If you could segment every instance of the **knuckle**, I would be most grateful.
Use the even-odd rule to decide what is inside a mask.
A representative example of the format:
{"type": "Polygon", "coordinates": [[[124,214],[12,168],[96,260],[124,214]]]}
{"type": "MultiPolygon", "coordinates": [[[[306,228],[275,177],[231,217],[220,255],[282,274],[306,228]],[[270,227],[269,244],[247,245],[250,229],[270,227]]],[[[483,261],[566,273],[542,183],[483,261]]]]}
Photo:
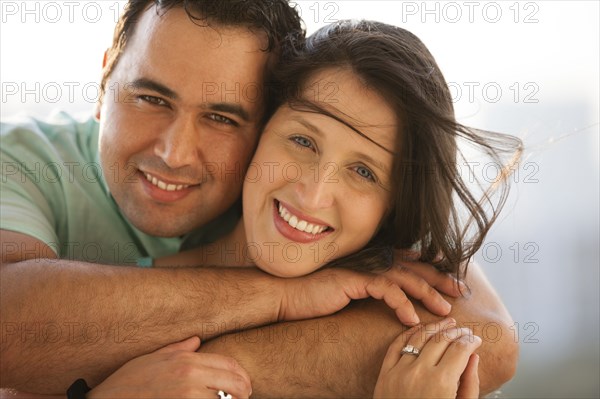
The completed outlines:
{"type": "Polygon", "coordinates": [[[402,310],[409,311],[413,309],[413,305],[411,301],[406,296],[402,295],[399,299],[398,302],[400,307],[404,309],[402,310]]]}
{"type": "Polygon", "coordinates": [[[395,283],[390,279],[384,276],[379,276],[378,279],[380,280],[380,284],[384,287],[388,289],[389,289],[394,287],[398,285],[395,283]]]}
{"type": "Polygon", "coordinates": [[[455,341],[459,336],[460,338],[460,332],[459,328],[455,327],[451,327],[440,331],[440,333],[443,337],[445,339],[448,341],[455,341]]]}
{"type": "Polygon", "coordinates": [[[427,295],[430,296],[436,296],[438,295],[438,291],[432,286],[425,283],[425,290],[427,295]]]}
{"type": "Polygon", "coordinates": [[[186,362],[192,359],[194,354],[189,352],[183,351],[175,351],[170,354],[169,359],[173,361],[178,363],[182,362],[186,362]]]}
{"type": "Polygon", "coordinates": [[[461,351],[463,351],[467,350],[470,346],[470,341],[469,337],[463,336],[458,339],[457,339],[451,344],[461,351]]]}
{"type": "Polygon", "coordinates": [[[183,378],[190,377],[195,374],[196,367],[189,363],[177,363],[176,365],[172,367],[173,373],[177,378],[183,378]]]}
{"type": "Polygon", "coordinates": [[[239,374],[235,374],[232,379],[232,386],[236,391],[240,393],[244,392],[248,392],[250,387],[249,386],[248,382],[240,375],[239,374]]]}
{"type": "Polygon", "coordinates": [[[233,371],[238,370],[241,368],[238,363],[234,358],[230,357],[224,357],[225,365],[226,368],[233,371]]]}

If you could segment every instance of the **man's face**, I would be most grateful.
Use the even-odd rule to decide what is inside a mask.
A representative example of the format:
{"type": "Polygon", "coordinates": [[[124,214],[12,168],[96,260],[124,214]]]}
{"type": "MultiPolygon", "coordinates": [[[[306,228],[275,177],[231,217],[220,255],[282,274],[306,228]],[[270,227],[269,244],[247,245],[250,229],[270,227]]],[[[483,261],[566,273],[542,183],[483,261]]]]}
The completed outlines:
{"type": "Polygon", "coordinates": [[[194,24],[180,7],[158,16],[155,7],[150,7],[143,15],[107,83],[100,115],[100,157],[104,175],[111,193],[124,214],[138,229],[155,236],[179,236],[207,223],[227,210],[239,196],[245,171],[255,146],[259,122],[263,111],[263,76],[269,54],[260,50],[266,47],[266,38],[245,28],[207,27],[194,24]]]}

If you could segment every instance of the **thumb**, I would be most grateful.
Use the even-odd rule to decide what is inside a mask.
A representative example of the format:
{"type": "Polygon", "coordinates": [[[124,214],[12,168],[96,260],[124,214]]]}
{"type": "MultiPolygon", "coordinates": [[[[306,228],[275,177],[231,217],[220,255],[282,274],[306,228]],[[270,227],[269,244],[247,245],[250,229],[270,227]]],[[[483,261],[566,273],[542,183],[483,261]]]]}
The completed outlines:
{"type": "Polygon", "coordinates": [[[197,350],[200,346],[201,342],[199,336],[193,336],[182,341],[176,342],[168,345],[155,351],[155,353],[168,353],[178,351],[184,351],[193,352],[197,350]]]}
{"type": "Polygon", "coordinates": [[[456,399],[468,399],[479,398],[479,378],[478,374],[479,356],[476,354],[472,354],[469,359],[466,368],[463,373],[460,379],[460,383],[457,394],[456,399]]]}

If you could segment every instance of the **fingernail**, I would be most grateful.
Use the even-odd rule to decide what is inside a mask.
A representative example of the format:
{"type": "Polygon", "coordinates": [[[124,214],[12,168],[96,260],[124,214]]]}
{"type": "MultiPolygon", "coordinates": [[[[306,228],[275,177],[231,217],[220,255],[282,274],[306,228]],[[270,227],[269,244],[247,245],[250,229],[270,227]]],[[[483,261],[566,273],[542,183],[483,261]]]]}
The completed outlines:
{"type": "Polygon", "coordinates": [[[467,327],[461,327],[460,329],[463,334],[473,336],[473,330],[467,327]]]}
{"type": "Polygon", "coordinates": [[[446,313],[448,313],[452,310],[452,306],[449,302],[445,301],[444,304],[445,302],[446,313]]]}
{"type": "Polygon", "coordinates": [[[417,314],[415,313],[413,313],[412,319],[414,324],[419,324],[420,322],[420,320],[417,314]]]}
{"type": "Polygon", "coordinates": [[[455,320],[454,319],[450,317],[447,317],[442,320],[441,319],[440,325],[441,327],[454,324],[455,322],[455,320]]]}
{"type": "Polygon", "coordinates": [[[451,325],[456,324],[456,320],[454,318],[450,317],[449,317],[444,320],[444,324],[446,324],[451,325]]]}

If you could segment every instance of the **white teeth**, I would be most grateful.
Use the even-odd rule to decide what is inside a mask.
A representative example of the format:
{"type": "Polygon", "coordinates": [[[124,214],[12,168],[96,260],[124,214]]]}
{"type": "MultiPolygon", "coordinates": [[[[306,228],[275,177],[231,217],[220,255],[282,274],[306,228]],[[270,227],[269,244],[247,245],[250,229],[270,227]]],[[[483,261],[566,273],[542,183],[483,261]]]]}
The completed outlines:
{"type": "Polygon", "coordinates": [[[189,187],[189,185],[181,185],[170,184],[162,181],[153,176],[148,173],[144,173],[146,179],[154,185],[165,191],[178,191],[183,189],[189,187]]]}
{"type": "Polygon", "coordinates": [[[286,208],[279,204],[279,215],[292,227],[296,229],[307,233],[314,234],[318,234],[324,231],[328,227],[313,224],[308,222],[304,220],[300,220],[297,216],[291,214],[286,208]]]}
{"type": "Polygon", "coordinates": [[[299,221],[296,227],[299,231],[300,230],[304,231],[308,223],[308,222],[307,222],[303,220],[299,221]]]}

